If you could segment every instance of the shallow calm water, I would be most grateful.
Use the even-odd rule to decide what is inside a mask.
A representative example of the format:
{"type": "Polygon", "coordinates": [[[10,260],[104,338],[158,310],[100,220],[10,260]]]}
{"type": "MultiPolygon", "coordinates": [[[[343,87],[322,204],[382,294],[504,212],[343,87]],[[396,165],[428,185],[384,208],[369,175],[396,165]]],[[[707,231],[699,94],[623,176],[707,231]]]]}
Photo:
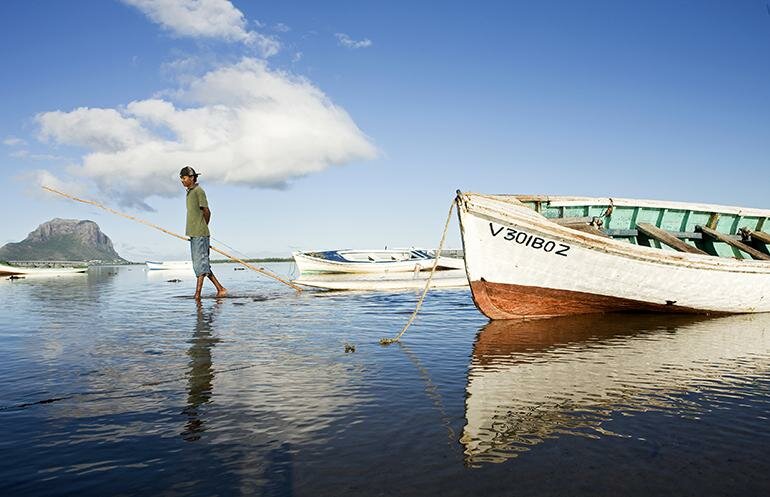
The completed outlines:
{"type": "MultiPolygon", "coordinates": [[[[378,339],[396,335],[416,305],[418,293],[327,293],[310,291],[298,294],[251,271],[235,271],[231,264],[213,266],[234,298],[192,300],[193,278],[183,273],[145,272],[141,266],[93,269],[86,275],[0,282],[0,495],[218,495],[321,496],[394,495],[420,496],[597,495],[770,495],[770,315],[709,318],[674,316],[612,315],[517,323],[488,321],[474,308],[468,289],[429,292],[420,316],[399,344],[381,347],[378,339]],[[345,344],[355,345],[355,353],[345,353],[345,344]]],[[[282,275],[292,271],[288,263],[268,266],[282,275]]]]}

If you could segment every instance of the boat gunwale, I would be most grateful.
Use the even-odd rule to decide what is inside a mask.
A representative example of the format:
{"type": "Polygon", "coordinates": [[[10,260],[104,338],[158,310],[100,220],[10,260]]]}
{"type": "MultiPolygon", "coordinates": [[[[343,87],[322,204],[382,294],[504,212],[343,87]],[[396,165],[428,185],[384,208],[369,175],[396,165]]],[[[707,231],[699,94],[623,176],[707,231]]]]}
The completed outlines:
{"type": "Polygon", "coordinates": [[[550,206],[555,207],[586,206],[593,205],[634,207],[697,211],[736,215],[747,217],[755,216],[762,217],[770,217],[770,209],[766,209],[691,202],[670,201],[607,197],[590,197],[559,195],[502,194],[487,194],[475,192],[462,192],[463,195],[470,195],[502,201],[513,199],[520,203],[529,202],[548,202],[550,206]]]}
{"type": "MultiPolygon", "coordinates": [[[[612,238],[579,231],[560,225],[538,213],[519,201],[513,203],[489,195],[472,193],[462,193],[463,209],[469,213],[504,225],[512,220],[524,227],[542,232],[544,235],[575,243],[586,249],[603,251],[609,255],[627,257],[655,264],[662,264],[714,271],[753,273],[770,273],[770,261],[730,258],[707,254],[697,254],[669,251],[654,247],[635,245],[612,238]],[[504,204],[507,210],[500,210],[474,202],[472,196],[504,204]]],[[[770,211],[766,211],[769,217],[770,211]]]]}

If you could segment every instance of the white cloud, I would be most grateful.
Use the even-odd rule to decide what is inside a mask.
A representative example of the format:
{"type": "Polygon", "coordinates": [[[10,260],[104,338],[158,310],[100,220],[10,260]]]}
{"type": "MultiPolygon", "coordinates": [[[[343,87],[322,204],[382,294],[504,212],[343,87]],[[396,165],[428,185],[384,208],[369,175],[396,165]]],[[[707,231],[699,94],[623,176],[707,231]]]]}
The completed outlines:
{"type": "Polygon", "coordinates": [[[73,174],[94,180],[105,193],[117,195],[122,203],[146,207],[144,200],[153,195],[175,195],[179,187],[176,175],[181,166],[188,163],[204,174],[205,181],[260,187],[284,187],[291,179],[323,170],[331,166],[375,158],[379,152],[356,125],[347,112],[330,101],[323,92],[305,79],[269,69],[264,61],[246,58],[236,64],[219,68],[168,94],[174,98],[155,98],[132,102],[117,109],[80,108],[70,112],[54,111],[37,115],[41,137],[62,144],[83,146],[90,150],[72,170],[73,174]]]}
{"type": "Polygon", "coordinates": [[[366,48],[371,46],[372,44],[371,40],[367,39],[362,40],[358,41],[351,39],[347,34],[341,33],[335,33],[335,37],[338,39],[338,44],[347,48],[353,49],[366,48]]]}
{"type": "Polygon", "coordinates": [[[285,33],[291,31],[291,28],[287,25],[283,23],[276,23],[273,27],[274,31],[285,33]]]}
{"type": "Polygon", "coordinates": [[[9,155],[15,158],[32,160],[37,161],[57,161],[66,160],[65,158],[60,156],[49,154],[34,154],[25,149],[21,149],[13,152],[9,155]]]}
{"type": "Polygon", "coordinates": [[[280,51],[281,45],[279,41],[273,37],[264,35],[254,32],[250,32],[251,35],[247,44],[252,46],[256,46],[264,57],[270,57],[276,54],[280,51]]]}
{"type": "Polygon", "coordinates": [[[117,110],[113,109],[89,108],[79,108],[70,112],[53,111],[39,114],[35,117],[41,128],[41,139],[45,141],[52,139],[58,142],[88,148],[96,151],[113,152],[133,147],[150,139],[150,133],[144,129],[139,120],[131,117],[126,117],[117,110]]]}
{"type": "Polygon", "coordinates": [[[191,79],[190,75],[203,73],[207,63],[202,57],[191,55],[193,56],[184,56],[162,63],[160,67],[160,71],[163,76],[170,80],[182,81],[191,79]]]}
{"type": "Polygon", "coordinates": [[[3,140],[3,144],[11,147],[25,145],[26,143],[25,141],[19,138],[12,136],[8,136],[3,140]]]}
{"type": "Polygon", "coordinates": [[[258,48],[264,57],[269,57],[276,54],[280,49],[280,42],[274,38],[257,32],[247,30],[247,22],[242,12],[238,9],[228,0],[121,0],[126,4],[136,7],[154,22],[178,36],[193,37],[215,38],[233,42],[239,42],[258,48]]]}
{"type": "Polygon", "coordinates": [[[87,194],[86,189],[82,183],[77,181],[68,181],[62,180],[48,171],[42,170],[36,170],[21,176],[21,179],[26,179],[28,184],[35,187],[27,192],[33,196],[47,199],[56,198],[52,192],[46,191],[39,187],[46,186],[62,192],[77,196],[87,194]]]}

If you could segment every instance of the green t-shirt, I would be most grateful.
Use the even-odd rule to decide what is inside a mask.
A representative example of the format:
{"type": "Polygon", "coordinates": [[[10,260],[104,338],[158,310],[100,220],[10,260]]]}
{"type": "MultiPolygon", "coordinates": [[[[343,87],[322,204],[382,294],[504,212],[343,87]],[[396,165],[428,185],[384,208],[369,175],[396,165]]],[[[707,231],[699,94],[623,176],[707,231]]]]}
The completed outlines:
{"type": "Polygon", "coordinates": [[[207,198],[205,192],[200,186],[197,185],[187,191],[186,202],[187,207],[186,230],[186,235],[190,237],[210,236],[208,226],[203,216],[202,207],[208,207],[207,198]]]}

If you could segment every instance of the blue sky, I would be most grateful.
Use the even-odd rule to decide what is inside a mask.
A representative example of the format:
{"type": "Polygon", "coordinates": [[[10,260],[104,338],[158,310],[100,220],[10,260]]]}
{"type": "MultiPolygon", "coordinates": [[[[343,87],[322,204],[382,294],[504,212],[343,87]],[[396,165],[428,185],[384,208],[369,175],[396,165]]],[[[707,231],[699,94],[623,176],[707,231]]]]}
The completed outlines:
{"type": "MultiPolygon", "coordinates": [[[[371,248],[386,246],[436,246],[455,189],[496,193],[545,193],[681,200],[759,207],[770,207],[770,10],[765,0],[700,0],[602,1],[350,2],[183,0],[0,1],[0,172],[4,179],[2,243],[21,240],[40,223],[58,217],[96,220],[123,256],[135,260],[187,257],[185,243],[124,219],[39,192],[38,183],[47,182],[181,233],[184,228],[183,191],[175,175],[187,161],[199,170],[213,210],[212,236],[248,256],[287,255],[292,249],[371,248]]],[[[455,221],[447,245],[460,246],[455,221]]]]}

